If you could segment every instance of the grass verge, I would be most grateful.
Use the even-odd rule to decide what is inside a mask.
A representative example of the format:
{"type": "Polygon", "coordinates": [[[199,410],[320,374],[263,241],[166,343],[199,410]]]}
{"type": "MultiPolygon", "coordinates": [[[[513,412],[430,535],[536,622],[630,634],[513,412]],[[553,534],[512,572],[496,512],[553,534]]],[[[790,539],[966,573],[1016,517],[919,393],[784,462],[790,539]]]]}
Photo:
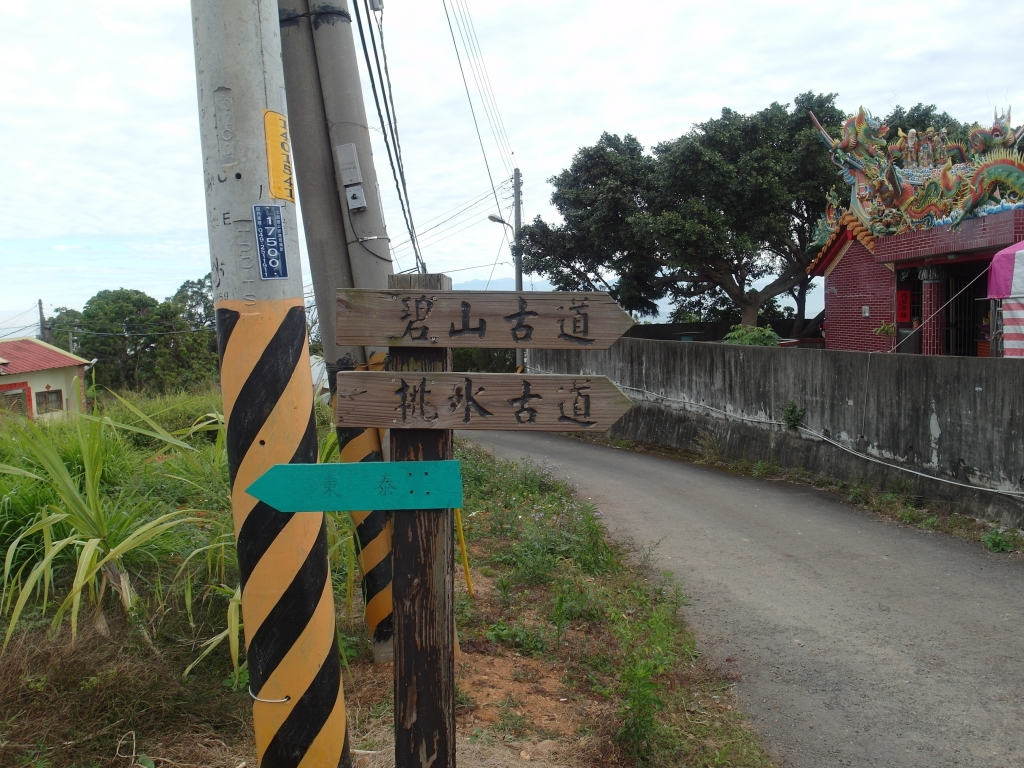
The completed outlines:
{"type": "Polygon", "coordinates": [[[692,451],[671,448],[638,441],[572,433],[566,435],[597,444],[691,462],[742,475],[805,484],[832,492],[861,507],[895,522],[980,543],[993,553],[1024,553],[1024,531],[994,525],[990,522],[959,513],[954,504],[929,501],[913,494],[910,483],[894,483],[885,488],[877,488],[864,481],[854,483],[842,482],[809,472],[801,468],[779,466],[773,457],[754,462],[745,459],[733,460],[722,455],[713,436],[703,431],[697,439],[698,450],[692,451]]]}
{"type": "MultiPolygon", "coordinates": [[[[503,462],[468,442],[456,445],[465,479],[467,533],[483,579],[477,600],[459,599],[457,617],[465,649],[497,652],[556,665],[562,672],[563,702],[576,706],[575,737],[582,738],[579,757],[589,765],[705,766],[714,765],[770,766],[774,764],[734,706],[731,680],[706,667],[680,613],[687,599],[669,574],[652,571],[651,552],[632,551],[608,542],[600,511],[578,498],[571,487],[534,465],[503,462]]],[[[508,693],[496,721],[479,730],[478,737],[548,737],[558,735],[557,728],[526,719],[513,691],[508,693]]],[[[531,667],[524,663],[518,673],[528,676],[531,667]]],[[[530,691],[529,679],[524,679],[523,696],[530,691]]],[[[565,727],[556,716],[553,725],[565,727]]]]}

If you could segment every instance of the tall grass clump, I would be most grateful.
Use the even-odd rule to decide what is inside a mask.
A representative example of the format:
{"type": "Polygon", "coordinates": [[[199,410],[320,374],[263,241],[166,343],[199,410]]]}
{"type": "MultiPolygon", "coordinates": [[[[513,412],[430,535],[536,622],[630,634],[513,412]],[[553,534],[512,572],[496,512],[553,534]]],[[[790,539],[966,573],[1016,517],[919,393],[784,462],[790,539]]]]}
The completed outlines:
{"type": "MultiPolygon", "coordinates": [[[[17,535],[11,525],[3,568],[1,604],[9,621],[2,646],[6,647],[30,600],[36,597],[44,614],[53,595],[56,607],[51,626],[56,629],[68,614],[72,639],[76,638],[83,601],[96,607],[92,617],[98,628],[104,627],[103,603],[108,590],[115,592],[126,615],[130,615],[136,603],[136,583],[132,573],[142,561],[168,554],[169,534],[182,525],[193,520],[186,510],[176,509],[127,484],[132,466],[115,425],[96,411],[91,414],[69,415],[70,423],[41,426],[33,422],[9,419],[5,425],[5,453],[18,464],[0,463],[0,474],[18,479],[4,488],[4,498],[19,498],[17,535]],[[68,576],[56,595],[55,575],[66,568],[68,576]],[[24,496],[35,497],[25,505],[24,496]]],[[[190,445],[166,435],[137,427],[131,430],[162,441],[189,452],[190,445]]]]}

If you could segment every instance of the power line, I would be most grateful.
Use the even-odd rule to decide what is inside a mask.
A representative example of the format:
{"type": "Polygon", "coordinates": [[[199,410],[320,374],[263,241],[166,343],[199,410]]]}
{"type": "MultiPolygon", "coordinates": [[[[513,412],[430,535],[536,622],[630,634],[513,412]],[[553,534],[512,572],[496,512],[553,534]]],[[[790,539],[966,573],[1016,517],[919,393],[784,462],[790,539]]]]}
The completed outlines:
{"type": "MultiPolygon", "coordinates": [[[[461,228],[443,236],[430,239],[427,245],[432,246],[442,241],[459,234],[466,230],[477,226],[487,221],[484,217],[480,219],[471,221],[463,226],[461,228]]],[[[441,235],[440,232],[435,234],[441,235]]]]}
{"type": "MultiPolygon", "coordinates": [[[[502,242],[499,246],[498,252],[496,255],[495,261],[492,267],[485,289],[489,288],[489,285],[493,277],[494,270],[499,262],[498,261],[503,245],[508,241],[508,226],[503,225],[502,228],[503,235],[502,242]]],[[[504,218],[503,216],[503,220],[507,220],[508,216],[507,212],[504,218]]],[[[511,251],[511,243],[508,244],[511,251]]],[[[511,205],[509,209],[511,212],[511,205]]]]}
{"type": "Polygon", "coordinates": [[[469,104],[474,125],[480,146],[495,202],[498,213],[500,214],[501,210],[492,174],[480,131],[475,109],[472,102],[462,62],[451,21],[448,9],[447,0],[443,0],[443,5],[457,59],[465,90],[469,104]]]}
{"type": "Polygon", "coordinates": [[[480,95],[496,146],[509,174],[515,164],[511,148],[506,139],[504,146],[502,140],[503,123],[501,119],[479,43],[466,0],[453,0],[453,10],[470,66],[480,95]]]}
{"type": "MultiPolygon", "coordinates": [[[[382,71],[380,56],[378,52],[377,40],[371,19],[373,15],[366,0],[362,2],[367,14],[367,25],[377,69],[377,76],[381,86],[385,111],[388,119],[388,125],[395,149],[395,153],[399,175],[407,209],[411,240],[416,246],[417,262],[423,272],[427,271],[418,246],[417,236],[405,174],[403,157],[397,125],[397,112],[394,105],[394,101],[389,72],[382,71]]],[[[384,54],[386,69],[386,51],[384,51],[383,28],[383,10],[377,19],[380,36],[380,49],[384,54]]]]}
{"type": "Polygon", "coordinates": [[[494,119],[491,113],[490,106],[486,93],[482,85],[482,78],[477,65],[475,52],[468,39],[467,26],[465,19],[461,17],[457,0],[453,0],[453,13],[456,25],[460,32],[460,36],[469,66],[480,97],[486,118],[500,158],[506,169],[506,173],[511,173],[511,167],[496,132],[494,119]]]}
{"type": "MultiPolygon", "coordinates": [[[[418,241],[423,245],[429,233],[434,232],[429,238],[434,238],[438,235],[464,223],[472,217],[474,224],[487,220],[480,215],[482,208],[486,209],[490,204],[491,200],[485,200],[456,214],[419,233],[418,241]]],[[[407,240],[393,245],[394,251],[401,251],[408,248],[410,244],[407,240]]],[[[502,198],[507,201],[509,197],[502,198]]]]}
{"type": "Polygon", "coordinates": [[[465,12],[476,48],[484,75],[485,81],[498,122],[500,132],[503,137],[507,150],[514,165],[515,152],[512,149],[511,145],[503,119],[497,105],[497,102],[486,65],[486,61],[483,56],[478,37],[476,33],[474,22],[468,6],[468,0],[461,0],[465,8],[465,12]]]}
{"type": "MultiPolygon", "coordinates": [[[[416,240],[411,218],[406,202],[392,150],[392,141],[389,137],[389,130],[390,124],[385,121],[379,98],[376,79],[371,62],[362,23],[358,0],[353,4],[364,54],[364,58],[378,116],[384,135],[384,141],[404,220],[410,237],[410,241],[414,243],[414,250],[418,267],[421,272],[426,271],[421,254],[415,244],[416,240]]],[[[397,153],[397,145],[394,152],[397,153]]]]}
{"type": "Polygon", "coordinates": [[[38,305],[33,305],[30,309],[12,316],[5,319],[7,323],[16,320],[21,317],[31,312],[37,311],[38,305]]]}

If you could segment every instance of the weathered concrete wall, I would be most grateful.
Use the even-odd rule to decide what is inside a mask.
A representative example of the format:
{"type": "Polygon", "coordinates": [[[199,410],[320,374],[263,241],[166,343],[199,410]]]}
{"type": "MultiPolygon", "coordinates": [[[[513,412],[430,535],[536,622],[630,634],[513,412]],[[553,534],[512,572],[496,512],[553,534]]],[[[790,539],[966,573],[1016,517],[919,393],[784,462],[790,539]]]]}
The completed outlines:
{"type": "Polygon", "coordinates": [[[923,356],[655,341],[623,338],[607,351],[530,351],[529,369],[547,372],[606,375],[621,386],[636,406],[614,426],[611,435],[693,450],[701,430],[713,435],[723,455],[755,461],[773,458],[782,466],[799,466],[838,480],[885,486],[909,482],[917,495],[960,505],[965,512],[1024,528],[1024,498],[965,488],[931,479],[937,477],[991,490],[1024,492],[1024,360],[923,356]],[[803,425],[849,449],[843,450],[814,435],[769,422],[781,422],[783,406],[790,400],[806,410],[803,425]],[[916,476],[888,465],[914,470],[929,477],[916,476]]]}

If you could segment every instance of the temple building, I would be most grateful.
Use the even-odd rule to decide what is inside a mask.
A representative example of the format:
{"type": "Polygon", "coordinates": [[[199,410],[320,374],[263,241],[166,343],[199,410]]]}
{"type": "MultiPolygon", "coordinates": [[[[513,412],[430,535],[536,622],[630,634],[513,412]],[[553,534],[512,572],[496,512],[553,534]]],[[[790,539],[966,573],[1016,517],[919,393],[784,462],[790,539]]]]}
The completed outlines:
{"type": "Polygon", "coordinates": [[[823,139],[850,190],[848,202],[833,194],[819,236],[821,249],[807,271],[824,279],[825,315],[824,331],[827,349],[989,357],[1001,354],[1001,301],[989,298],[988,270],[996,253],[1024,241],[1024,160],[1015,148],[1017,135],[1009,126],[1009,115],[996,115],[992,128],[975,128],[964,142],[952,141],[941,131],[911,132],[887,143],[889,129],[863,109],[845,122],[841,139],[834,139],[818,126],[823,139]]]}

